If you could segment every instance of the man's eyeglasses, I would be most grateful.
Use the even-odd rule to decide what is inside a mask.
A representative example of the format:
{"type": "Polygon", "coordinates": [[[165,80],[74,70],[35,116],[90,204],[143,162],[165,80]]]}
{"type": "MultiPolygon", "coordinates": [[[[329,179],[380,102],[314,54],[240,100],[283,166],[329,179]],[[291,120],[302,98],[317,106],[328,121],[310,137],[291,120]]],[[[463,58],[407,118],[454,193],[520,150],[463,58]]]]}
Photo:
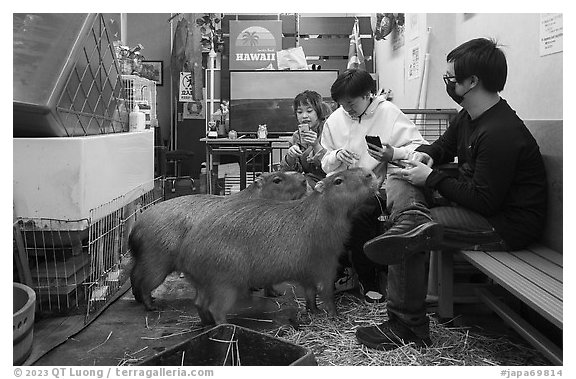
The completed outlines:
{"type": "Polygon", "coordinates": [[[444,74],[446,75],[443,75],[443,79],[446,85],[448,85],[450,83],[456,83],[456,76],[452,76],[448,75],[444,74]]]}

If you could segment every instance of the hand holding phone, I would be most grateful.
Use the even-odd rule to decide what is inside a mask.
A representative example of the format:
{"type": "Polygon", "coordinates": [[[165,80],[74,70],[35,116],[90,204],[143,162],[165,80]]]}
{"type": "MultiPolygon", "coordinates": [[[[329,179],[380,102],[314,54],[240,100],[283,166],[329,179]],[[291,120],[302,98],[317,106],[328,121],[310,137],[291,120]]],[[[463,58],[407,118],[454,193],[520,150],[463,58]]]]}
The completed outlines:
{"type": "Polygon", "coordinates": [[[377,151],[373,149],[370,149],[370,146],[368,146],[369,150],[369,154],[374,158],[380,161],[387,161],[391,165],[402,168],[405,168],[405,165],[397,161],[392,161],[393,154],[394,152],[394,148],[388,144],[384,147],[381,141],[379,136],[370,136],[365,136],[366,142],[372,145],[379,147],[383,151],[377,151]]]}
{"type": "Polygon", "coordinates": [[[379,147],[380,148],[382,148],[383,147],[379,136],[372,136],[367,135],[365,138],[366,142],[379,147]]]}

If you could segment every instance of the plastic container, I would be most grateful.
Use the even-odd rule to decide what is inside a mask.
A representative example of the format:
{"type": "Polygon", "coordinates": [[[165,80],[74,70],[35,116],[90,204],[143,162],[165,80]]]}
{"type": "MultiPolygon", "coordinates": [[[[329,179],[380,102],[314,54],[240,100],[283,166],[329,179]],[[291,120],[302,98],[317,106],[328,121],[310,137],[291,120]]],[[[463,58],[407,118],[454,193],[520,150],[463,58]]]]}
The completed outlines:
{"type": "Polygon", "coordinates": [[[318,365],[313,354],[308,349],[256,331],[230,324],[221,324],[141,362],[140,365],[149,366],[235,366],[287,366],[291,365],[304,366],[318,365]]]}
{"type": "Polygon", "coordinates": [[[13,365],[22,365],[30,355],[32,349],[34,320],[36,299],[36,295],[33,289],[23,284],[13,282],[13,365]]]}
{"type": "Polygon", "coordinates": [[[136,131],[144,131],[146,126],[146,117],[145,113],[140,111],[138,104],[136,104],[132,112],[130,112],[129,117],[129,131],[133,132],[136,131]]]}

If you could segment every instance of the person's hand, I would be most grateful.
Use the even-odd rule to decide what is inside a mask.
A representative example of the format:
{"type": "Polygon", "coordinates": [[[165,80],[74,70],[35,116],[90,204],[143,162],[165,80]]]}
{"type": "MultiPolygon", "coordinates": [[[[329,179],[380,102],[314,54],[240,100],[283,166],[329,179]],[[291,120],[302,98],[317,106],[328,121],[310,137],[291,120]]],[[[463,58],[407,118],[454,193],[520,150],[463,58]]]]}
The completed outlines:
{"type": "Polygon", "coordinates": [[[301,156],[302,155],[302,151],[299,146],[300,145],[294,144],[289,148],[287,152],[288,156],[292,157],[293,158],[297,158],[301,156]]]}
{"type": "Polygon", "coordinates": [[[413,159],[409,160],[401,160],[406,166],[406,168],[400,170],[395,173],[394,176],[398,177],[416,186],[423,187],[425,184],[427,178],[430,174],[433,169],[426,164],[416,160],[413,159]]]}
{"type": "Polygon", "coordinates": [[[300,139],[302,144],[313,145],[316,143],[317,139],[317,133],[311,130],[310,130],[306,132],[300,132],[300,139]]]}
{"type": "Polygon", "coordinates": [[[359,155],[356,153],[349,151],[345,149],[339,149],[336,154],[336,158],[349,166],[354,165],[355,162],[359,159],[359,155]]]}
{"type": "Polygon", "coordinates": [[[427,153],[415,151],[413,152],[412,152],[410,157],[411,159],[412,160],[426,164],[428,167],[432,167],[434,162],[433,158],[431,158],[427,153]]]}
{"type": "Polygon", "coordinates": [[[381,149],[379,146],[368,143],[368,153],[371,157],[380,162],[387,162],[393,159],[394,148],[390,144],[385,143],[381,149]]]}

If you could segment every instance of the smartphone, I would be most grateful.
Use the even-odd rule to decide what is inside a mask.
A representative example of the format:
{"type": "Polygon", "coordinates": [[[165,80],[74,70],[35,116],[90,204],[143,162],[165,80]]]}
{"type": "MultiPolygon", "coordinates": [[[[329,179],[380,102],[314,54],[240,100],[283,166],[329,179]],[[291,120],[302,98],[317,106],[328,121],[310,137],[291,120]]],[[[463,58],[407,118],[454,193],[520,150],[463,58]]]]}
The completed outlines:
{"type": "MultiPolygon", "coordinates": [[[[377,146],[381,148],[382,148],[382,144],[379,136],[367,136],[369,135],[365,136],[366,142],[377,146]]],[[[405,168],[406,166],[402,163],[398,161],[389,161],[388,164],[401,168],[405,168]]]]}
{"type": "Polygon", "coordinates": [[[298,127],[300,132],[309,132],[310,130],[309,124],[299,124],[298,127]]]}
{"type": "Polygon", "coordinates": [[[366,142],[377,146],[381,148],[382,148],[382,144],[379,136],[371,136],[367,135],[366,137],[365,135],[366,142]]]}

